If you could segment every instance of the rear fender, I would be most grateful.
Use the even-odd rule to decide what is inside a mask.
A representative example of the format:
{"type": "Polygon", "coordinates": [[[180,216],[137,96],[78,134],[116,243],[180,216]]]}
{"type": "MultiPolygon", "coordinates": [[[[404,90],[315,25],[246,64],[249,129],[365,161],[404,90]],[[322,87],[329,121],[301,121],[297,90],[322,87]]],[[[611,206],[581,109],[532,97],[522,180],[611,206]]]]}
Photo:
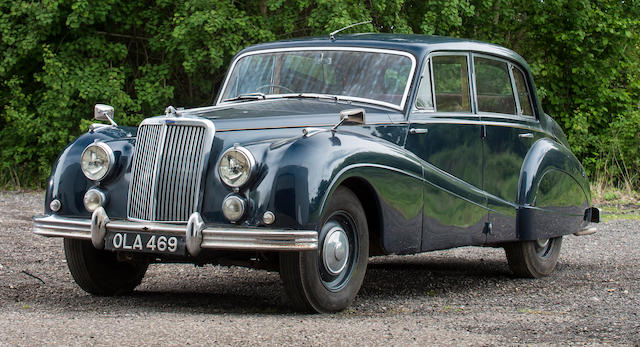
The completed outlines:
{"type": "Polygon", "coordinates": [[[517,233],[518,238],[522,240],[530,240],[560,236],[576,232],[586,225],[585,212],[591,204],[590,190],[585,171],[578,160],[567,147],[552,140],[545,138],[537,141],[532,147],[525,158],[520,175],[518,196],[517,233]]]}

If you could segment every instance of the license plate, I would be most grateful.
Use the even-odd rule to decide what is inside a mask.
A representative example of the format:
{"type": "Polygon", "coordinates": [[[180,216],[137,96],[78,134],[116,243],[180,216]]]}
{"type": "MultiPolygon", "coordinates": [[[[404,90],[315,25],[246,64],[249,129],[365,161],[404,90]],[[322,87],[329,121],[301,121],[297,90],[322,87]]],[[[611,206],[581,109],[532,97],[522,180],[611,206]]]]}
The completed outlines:
{"type": "Polygon", "coordinates": [[[180,255],[186,255],[186,249],[185,236],[179,236],[149,233],[127,232],[108,232],[106,240],[105,247],[107,250],[120,251],[125,251],[149,253],[154,253],[180,255]]]}

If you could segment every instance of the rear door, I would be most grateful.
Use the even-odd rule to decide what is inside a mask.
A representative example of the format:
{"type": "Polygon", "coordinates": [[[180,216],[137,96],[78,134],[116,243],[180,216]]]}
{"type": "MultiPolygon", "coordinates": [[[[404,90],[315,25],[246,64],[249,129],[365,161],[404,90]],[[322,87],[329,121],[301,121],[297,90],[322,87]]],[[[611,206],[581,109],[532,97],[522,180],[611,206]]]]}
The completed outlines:
{"type": "Polygon", "coordinates": [[[472,54],[473,62],[476,101],[478,111],[484,127],[485,138],[483,142],[484,162],[484,170],[483,187],[487,194],[487,206],[491,211],[488,218],[491,225],[491,231],[486,238],[488,242],[516,240],[516,230],[517,194],[521,168],[525,157],[534,142],[543,136],[539,131],[538,122],[534,114],[527,81],[521,69],[509,61],[490,56],[472,54]]]}

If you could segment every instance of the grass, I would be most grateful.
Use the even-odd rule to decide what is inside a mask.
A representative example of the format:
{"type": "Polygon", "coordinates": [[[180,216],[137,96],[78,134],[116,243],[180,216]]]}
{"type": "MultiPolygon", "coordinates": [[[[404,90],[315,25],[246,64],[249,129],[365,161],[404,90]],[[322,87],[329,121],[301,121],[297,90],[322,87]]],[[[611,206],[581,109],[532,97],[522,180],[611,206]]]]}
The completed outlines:
{"type": "Polygon", "coordinates": [[[603,184],[597,181],[591,186],[593,205],[601,209],[601,221],[608,221],[618,219],[640,220],[640,195],[637,191],[628,188],[622,189],[603,184]]]}

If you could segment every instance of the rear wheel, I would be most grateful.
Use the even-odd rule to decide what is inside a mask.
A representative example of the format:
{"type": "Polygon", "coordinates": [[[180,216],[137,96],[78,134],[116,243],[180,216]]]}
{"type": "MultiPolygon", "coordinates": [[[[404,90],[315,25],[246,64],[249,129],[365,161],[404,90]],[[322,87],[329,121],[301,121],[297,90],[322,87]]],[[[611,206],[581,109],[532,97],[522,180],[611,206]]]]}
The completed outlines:
{"type": "Polygon", "coordinates": [[[556,266],[560,252],[562,243],[562,236],[549,239],[541,239],[530,241],[522,241],[505,244],[504,247],[509,266],[514,273],[519,277],[536,278],[547,276],[552,273],[556,266]]]}
{"type": "Polygon", "coordinates": [[[90,241],[64,238],[64,249],[68,267],[72,276],[77,284],[85,291],[92,294],[106,296],[123,294],[131,292],[136,286],[140,284],[148,267],[148,263],[118,261],[116,253],[96,249],[90,241]]]}
{"type": "Polygon", "coordinates": [[[334,312],[342,310],[350,305],[361,287],[367,267],[369,246],[368,237],[368,229],[364,211],[357,197],[348,189],[341,187],[336,190],[328,203],[323,214],[321,227],[318,237],[318,250],[302,252],[283,252],[280,256],[280,274],[285,288],[296,309],[301,311],[334,312]]]}

